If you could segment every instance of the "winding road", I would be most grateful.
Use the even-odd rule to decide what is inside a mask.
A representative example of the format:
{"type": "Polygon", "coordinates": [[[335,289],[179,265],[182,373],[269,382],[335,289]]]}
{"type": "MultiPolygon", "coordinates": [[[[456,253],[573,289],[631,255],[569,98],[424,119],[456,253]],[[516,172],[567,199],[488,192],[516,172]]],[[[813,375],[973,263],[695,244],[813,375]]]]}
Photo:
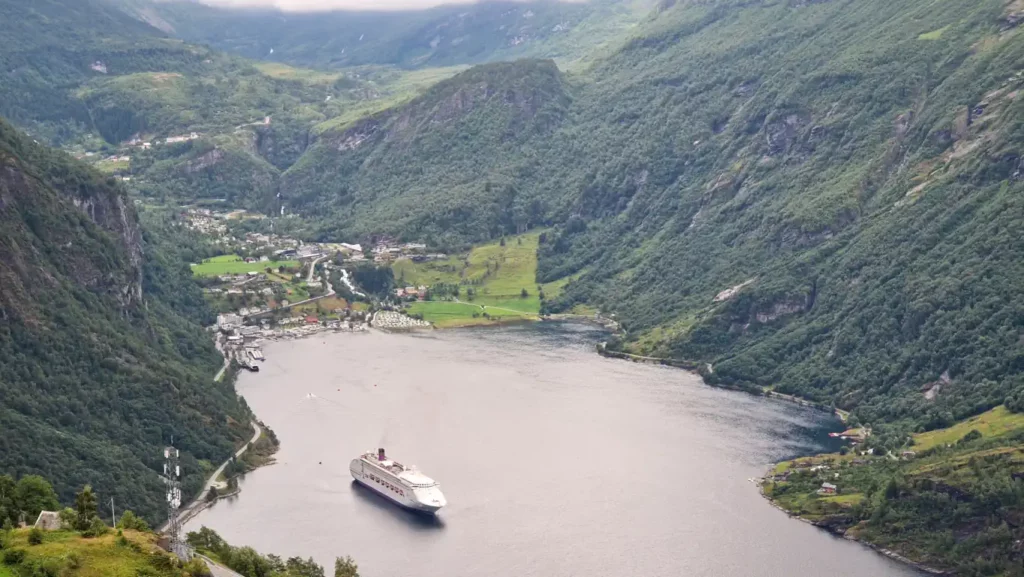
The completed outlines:
{"type": "Polygon", "coordinates": [[[314,260],[313,260],[310,266],[306,281],[308,285],[308,283],[312,282],[314,271],[315,273],[315,266],[321,262],[329,258],[329,256],[323,256],[314,260]]]}
{"type": "MultiPolygon", "coordinates": [[[[206,503],[206,497],[210,490],[221,485],[217,480],[230,462],[229,458],[215,470],[208,479],[198,496],[178,512],[178,520],[183,523],[189,519],[201,509],[206,503]]],[[[240,458],[250,446],[257,441],[262,433],[262,430],[254,420],[251,424],[254,431],[254,436],[248,442],[235,452],[233,458],[240,458]]],[[[157,531],[163,533],[169,527],[167,522],[157,531]]]]}

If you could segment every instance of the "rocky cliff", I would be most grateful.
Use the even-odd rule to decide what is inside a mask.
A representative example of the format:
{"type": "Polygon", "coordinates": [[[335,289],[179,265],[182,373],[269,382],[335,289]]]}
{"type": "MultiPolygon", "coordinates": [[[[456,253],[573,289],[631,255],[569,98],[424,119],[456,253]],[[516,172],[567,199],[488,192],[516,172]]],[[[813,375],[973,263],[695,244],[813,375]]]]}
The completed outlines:
{"type": "Polygon", "coordinates": [[[0,227],[3,231],[0,242],[0,312],[3,316],[32,315],[37,306],[32,295],[62,288],[83,288],[97,294],[113,296],[122,308],[138,307],[142,302],[142,238],[136,214],[129,200],[115,182],[38,145],[20,134],[0,120],[0,227]]]}
{"type": "Polygon", "coordinates": [[[187,265],[162,252],[154,243],[152,230],[144,235],[134,207],[117,183],[61,152],[41,147],[0,120],[0,400],[0,471],[14,475],[43,474],[52,479],[64,502],[71,502],[75,491],[88,482],[102,494],[156,521],[163,513],[163,486],[151,465],[171,436],[184,453],[192,489],[201,482],[197,458],[220,461],[230,454],[236,435],[244,435],[248,417],[229,383],[214,384],[211,380],[221,361],[208,337],[184,309],[198,310],[205,306],[197,288],[189,284],[187,265]],[[147,294],[143,296],[143,279],[149,279],[147,294]]]}

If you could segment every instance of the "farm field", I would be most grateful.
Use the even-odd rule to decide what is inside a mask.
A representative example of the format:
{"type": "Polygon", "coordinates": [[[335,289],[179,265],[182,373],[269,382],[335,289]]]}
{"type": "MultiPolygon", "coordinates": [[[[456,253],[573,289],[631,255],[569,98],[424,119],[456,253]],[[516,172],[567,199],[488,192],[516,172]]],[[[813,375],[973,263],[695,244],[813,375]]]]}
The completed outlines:
{"type": "Polygon", "coordinates": [[[501,241],[475,247],[467,254],[426,262],[415,262],[408,258],[395,261],[391,266],[397,286],[430,286],[438,284],[460,285],[460,302],[446,301],[417,302],[410,307],[410,314],[419,314],[439,327],[487,323],[486,319],[475,320],[473,314],[482,319],[483,312],[493,318],[535,318],[541,313],[541,290],[547,298],[557,296],[571,279],[567,278],[542,285],[537,285],[537,249],[541,232],[533,232],[506,239],[503,247],[501,241]],[[527,296],[521,296],[524,289],[527,296]]]}
{"type": "Polygon", "coordinates": [[[422,301],[411,304],[406,311],[410,314],[422,316],[423,319],[434,324],[437,328],[450,328],[489,324],[502,321],[519,320],[534,320],[538,317],[536,313],[524,312],[472,303],[445,301],[422,301]]]}
{"type": "Polygon", "coordinates": [[[1024,429],[1024,414],[1013,413],[1002,405],[981,414],[956,424],[948,428],[913,435],[913,449],[917,451],[923,451],[937,446],[953,444],[961,439],[972,430],[976,430],[986,438],[998,437],[1024,429]]]}
{"type": "Polygon", "coordinates": [[[251,263],[247,263],[240,257],[236,255],[225,255],[206,259],[202,263],[190,265],[194,276],[216,276],[228,274],[244,274],[250,272],[263,272],[267,267],[276,270],[282,266],[286,268],[300,268],[301,264],[297,260],[277,261],[266,261],[251,263]]]}
{"type": "Polygon", "coordinates": [[[456,255],[444,260],[416,263],[409,259],[397,260],[392,266],[398,286],[431,286],[439,284],[460,284],[458,301],[430,301],[413,303],[409,308],[408,313],[422,315],[424,319],[440,327],[466,326],[494,322],[483,316],[501,320],[537,318],[541,307],[540,291],[547,298],[556,296],[571,279],[567,278],[542,285],[536,284],[537,252],[540,230],[521,235],[509,237],[504,240],[475,247],[466,255],[456,255]],[[525,289],[527,296],[521,296],[525,289]]]}

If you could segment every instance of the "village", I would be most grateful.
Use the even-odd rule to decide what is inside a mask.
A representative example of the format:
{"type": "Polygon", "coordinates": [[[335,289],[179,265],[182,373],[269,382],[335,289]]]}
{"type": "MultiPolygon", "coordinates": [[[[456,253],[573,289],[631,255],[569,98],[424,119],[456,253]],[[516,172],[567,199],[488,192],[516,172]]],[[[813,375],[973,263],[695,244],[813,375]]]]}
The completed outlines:
{"type": "MultiPolygon", "coordinates": [[[[225,357],[225,366],[234,363],[251,371],[259,371],[258,361],[266,360],[261,346],[268,341],[303,338],[327,331],[357,333],[365,332],[372,326],[384,330],[406,330],[432,327],[430,323],[410,317],[372,298],[357,288],[350,278],[350,268],[369,261],[383,266],[400,257],[423,261],[447,257],[442,254],[428,254],[423,243],[396,243],[390,239],[380,239],[369,252],[359,244],[340,242],[324,243],[306,242],[281,234],[255,232],[233,233],[231,225],[253,216],[243,211],[218,212],[205,208],[186,208],[180,214],[182,225],[208,238],[221,255],[192,264],[192,271],[212,308],[218,313],[216,324],[210,327],[217,347],[225,357]]],[[[402,289],[402,296],[424,294],[427,287],[410,287],[402,289]]]]}

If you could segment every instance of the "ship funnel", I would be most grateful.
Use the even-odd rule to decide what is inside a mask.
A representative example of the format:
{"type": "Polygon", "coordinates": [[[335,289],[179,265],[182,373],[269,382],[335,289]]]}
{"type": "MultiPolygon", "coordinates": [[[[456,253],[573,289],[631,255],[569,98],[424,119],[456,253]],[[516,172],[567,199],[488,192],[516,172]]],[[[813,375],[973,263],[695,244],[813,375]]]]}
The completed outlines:
{"type": "Polygon", "coordinates": [[[383,448],[379,448],[378,451],[378,460],[380,461],[384,461],[385,459],[385,449],[383,448]]]}

